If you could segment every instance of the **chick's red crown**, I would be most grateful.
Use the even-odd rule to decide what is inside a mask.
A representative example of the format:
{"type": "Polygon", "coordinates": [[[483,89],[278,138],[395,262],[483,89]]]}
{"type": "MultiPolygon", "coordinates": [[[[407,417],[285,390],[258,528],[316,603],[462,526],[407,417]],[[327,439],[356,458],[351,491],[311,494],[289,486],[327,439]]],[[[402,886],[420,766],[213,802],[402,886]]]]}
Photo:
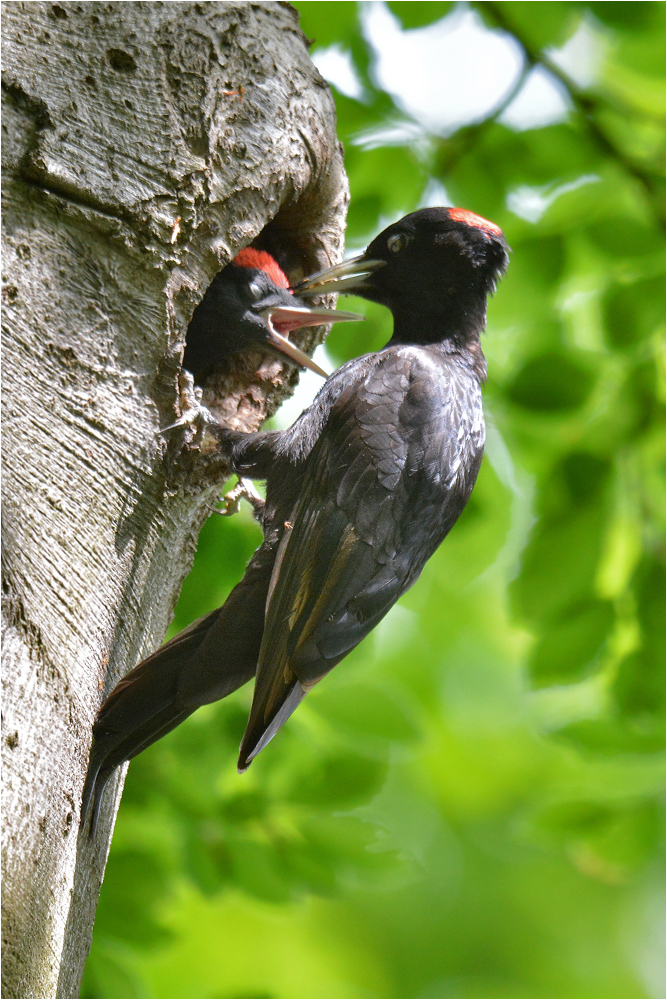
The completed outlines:
{"type": "Polygon", "coordinates": [[[277,262],[270,254],[265,251],[259,250],[252,247],[247,247],[240,251],[238,255],[231,261],[238,266],[255,269],[259,269],[265,272],[272,281],[278,286],[285,289],[289,289],[289,281],[277,262]]]}

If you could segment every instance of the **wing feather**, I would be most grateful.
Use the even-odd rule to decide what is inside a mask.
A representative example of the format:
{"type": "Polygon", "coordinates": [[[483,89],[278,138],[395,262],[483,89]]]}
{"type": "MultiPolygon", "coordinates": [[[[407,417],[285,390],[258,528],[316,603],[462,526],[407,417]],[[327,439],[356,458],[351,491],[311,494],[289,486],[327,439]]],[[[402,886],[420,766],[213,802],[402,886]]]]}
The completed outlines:
{"type": "Polygon", "coordinates": [[[265,734],[277,732],[276,718],[284,719],[283,704],[293,705],[371,631],[415,578],[460,512],[472,487],[453,488],[442,465],[453,462],[461,449],[457,407],[451,404],[455,396],[439,368],[442,385],[434,381],[432,371],[415,365],[415,356],[408,351],[388,351],[355,383],[346,387],[334,403],[322,433],[307,459],[303,482],[278,552],[270,586],[252,710],[241,750],[240,768],[245,766],[266,742],[265,734]]]}

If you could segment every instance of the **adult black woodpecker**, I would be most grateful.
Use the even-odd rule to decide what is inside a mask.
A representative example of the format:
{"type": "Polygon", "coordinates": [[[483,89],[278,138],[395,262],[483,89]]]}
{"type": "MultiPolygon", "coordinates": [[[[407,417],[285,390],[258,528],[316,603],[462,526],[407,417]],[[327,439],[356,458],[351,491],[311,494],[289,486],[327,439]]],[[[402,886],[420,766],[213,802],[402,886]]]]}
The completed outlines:
{"type": "Polygon", "coordinates": [[[188,330],[182,366],[193,375],[195,383],[202,385],[210,373],[233,354],[252,349],[285,357],[299,366],[308,368],[325,378],[327,374],[307,355],[289,340],[289,333],[300,328],[338,321],[363,319],[358,315],[308,306],[290,293],[288,279],[275,259],[265,251],[249,247],[242,250],[227,267],[217,274],[194,312],[188,330]]]}
{"type": "Polygon", "coordinates": [[[412,584],[462,512],[474,486],[483,454],[484,430],[481,389],[487,371],[479,337],[485,326],[487,300],[508,265],[508,251],[501,229],[471,212],[455,208],[431,208],[412,213],[383,231],[359,257],[307,279],[293,290],[301,297],[334,291],[353,292],[389,307],[394,317],[394,333],[384,349],[349,361],[329,378],[312,404],[287,431],[250,434],[219,432],[239,476],[266,480],[266,501],[262,518],[264,541],[252,558],[245,575],[222,608],[200,619],[133,670],[113,691],[98,714],[84,801],[94,798],[93,828],[102,790],[113,769],[168,732],[201,705],[220,699],[256,675],[250,718],[241,744],[238,769],[244,771],[313,687],[367,635],[412,584]]]}

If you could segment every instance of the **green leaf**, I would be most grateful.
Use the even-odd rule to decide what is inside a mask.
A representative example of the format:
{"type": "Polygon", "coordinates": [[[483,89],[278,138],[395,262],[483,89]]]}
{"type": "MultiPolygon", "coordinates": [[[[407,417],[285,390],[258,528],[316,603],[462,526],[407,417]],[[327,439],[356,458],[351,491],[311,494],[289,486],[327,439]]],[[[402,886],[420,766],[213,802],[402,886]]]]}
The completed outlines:
{"type": "Polygon", "coordinates": [[[281,857],[282,851],[276,851],[271,843],[264,843],[246,837],[232,840],[227,844],[232,871],[235,883],[246,892],[257,897],[274,903],[287,902],[292,893],[291,881],[281,857]]]}
{"type": "Polygon", "coordinates": [[[591,371],[566,354],[552,352],[529,360],[517,374],[507,390],[508,395],[512,402],[529,410],[542,413],[557,413],[572,410],[582,406],[586,400],[593,386],[594,377],[591,371]]]}
{"type": "Polygon", "coordinates": [[[664,835],[661,811],[656,804],[644,802],[640,797],[601,804],[594,800],[570,801],[547,807],[535,819],[536,828],[562,844],[593,877],[616,884],[623,881],[627,875],[647,862],[664,835]]]}
{"type": "Polygon", "coordinates": [[[295,6],[298,11],[300,26],[311,43],[324,47],[334,44],[349,43],[350,39],[358,37],[358,5],[355,0],[338,0],[334,9],[329,5],[318,0],[300,0],[295,6]]]}
{"type": "Polygon", "coordinates": [[[574,723],[557,731],[558,736],[588,752],[605,756],[620,754],[660,754],[664,747],[664,730],[639,725],[612,719],[598,719],[574,723]]]}
{"type": "Polygon", "coordinates": [[[561,611],[542,636],[532,652],[528,665],[533,685],[540,686],[561,683],[573,683],[580,680],[593,670],[603,645],[608,638],[615,620],[612,603],[596,600],[588,600],[571,606],[561,611]]]}
{"type": "Polygon", "coordinates": [[[115,852],[108,864],[110,875],[108,887],[98,907],[98,915],[107,935],[114,939],[136,943],[134,928],[139,924],[142,928],[141,945],[146,948],[168,942],[170,934],[155,918],[155,911],[163,896],[170,891],[167,870],[159,858],[152,856],[148,850],[130,848],[115,852]],[[143,892],[135,892],[132,888],[139,885],[143,887],[143,892]]]}
{"type": "MultiPolygon", "coordinates": [[[[580,17],[578,5],[566,2],[553,2],[537,4],[506,0],[497,6],[502,15],[504,25],[513,29],[533,48],[539,50],[550,46],[557,47],[564,43],[575,30],[580,17]]],[[[488,6],[484,3],[474,4],[483,15],[488,13],[488,6]]],[[[488,26],[496,26],[493,10],[487,20],[488,26]]]]}
{"type": "Polygon", "coordinates": [[[419,732],[411,715],[403,705],[382,688],[360,683],[351,683],[342,688],[328,691],[326,696],[317,700],[317,710],[336,730],[355,736],[388,742],[408,742],[418,738],[419,732]]]}
{"type": "Polygon", "coordinates": [[[511,593],[518,611],[548,629],[564,608],[587,599],[591,593],[605,535],[605,505],[594,503],[580,509],[574,508],[556,518],[538,522],[532,537],[524,552],[521,570],[511,588],[511,593]]]}
{"type": "Polygon", "coordinates": [[[636,2],[607,2],[607,0],[596,0],[593,9],[596,17],[612,27],[620,29],[652,27],[659,30],[664,28],[664,11],[660,9],[660,5],[648,0],[636,0],[636,2]]]}
{"type": "Polygon", "coordinates": [[[375,235],[381,217],[399,217],[411,208],[422,193],[425,181],[424,174],[413,153],[408,147],[396,146],[365,150],[359,147],[348,148],[346,152],[346,165],[348,170],[356,172],[357,197],[351,206],[348,224],[347,243],[361,241],[365,244],[375,235]],[[378,184],[378,176],[383,176],[383,184],[378,184]]]}
{"type": "Polygon", "coordinates": [[[650,726],[657,723],[657,732],[664,731],[665,678],[664,665],[664,649],[659,633],[653,642],[649,641],[643,647],[624,658],[617,668],[617,675],[612,691],[618,709],[624,715],[636,719],[639,724],[650,726]]]}
{"type": "Polygon", "coordinates": [[[329,757],[315,762],[316,765],[294,791],[293,801],[339,808],[350,808],[368,800],[371,796],[379,791],[386,774],[386,766],[380,762],[349,753],[342,753],[334,757],[329,757]]]}
{"type": "MultiPolygon", "coordinates": [[[[589,237],[604,254],[622,258],[633,257],[647,257],[655,253],[655,264],[648,263],[651,270],[661,271],[664,266],[663,245],[663,234],[651,221],[617,211],[614,216],[596,220],[586,230],[589,237]]],[[[644,277],[643,272],[640,277],[644,277]]]]}
{"type": "Polygon", "coordinates": [[[605,327],[610,345],[622,349],[630,346],[650,336],[664,327],[664,311],[660,306],[660,300],[664,286],[664,280],[658,276],[634,282],[612,286],[607,293],[603,304],[605,327]]]}
{"type": "Polygon", "coordinates": [[[451,12],[456,5],[452,2],[446,2],[446,0],[428,0],[428,2],[421,2],[421,0],[388,0],[388,7],[400,20],[404,29],[411,29],[423,27],[441,19],[451,12]]]}
{"type": "Polygon", "coordinates": [[[554,480],[560,479],[566,491],[566,495],[573,506],[591,502],[600,498],[603,490],[608,483],[612,469],[610,459],[584,451],[574,450],[565,455],[554,471],[554,480]]]}

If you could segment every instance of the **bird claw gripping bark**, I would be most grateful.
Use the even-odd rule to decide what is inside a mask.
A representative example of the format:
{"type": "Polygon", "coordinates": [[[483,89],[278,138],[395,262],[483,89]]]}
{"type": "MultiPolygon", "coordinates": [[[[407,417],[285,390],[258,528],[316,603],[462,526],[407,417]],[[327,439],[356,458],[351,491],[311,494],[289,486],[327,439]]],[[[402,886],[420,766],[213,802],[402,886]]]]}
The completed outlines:
{"type": "Polygon", "coordinates": [[[177,421],[158,430],[155,436],[159,436],[178,427],[193,428],[198,436],[203,434],[209,426],[219,427],[219,423],[207,407],[202,404],[202,389],[194,385],[193,377],[190,372],[184,370],[178,375],[179,397],[179,406],[181,414],[177,421]]]}
{"type": "Polygon", "coordinates": [[[237,485],[220,499],[225,503],[224,509],[219,509],[215,508],[213,511],[221,516],[229,516],[239,513],[241,499],[245,499],[252,506],[254,514],[257,519],[261,518],[265,505],[265,501],[257,491],[254,486],[251,480],[239,476],[237,485]]]}

